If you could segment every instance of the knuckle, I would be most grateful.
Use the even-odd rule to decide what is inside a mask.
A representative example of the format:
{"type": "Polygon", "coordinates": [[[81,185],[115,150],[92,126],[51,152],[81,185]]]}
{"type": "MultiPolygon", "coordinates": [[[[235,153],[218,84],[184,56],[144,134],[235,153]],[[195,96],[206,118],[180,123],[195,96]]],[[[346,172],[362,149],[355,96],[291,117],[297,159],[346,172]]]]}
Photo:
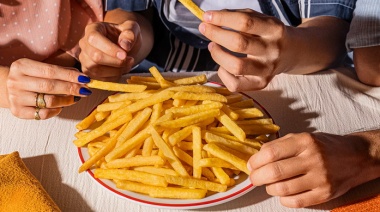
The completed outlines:
{"type": "Polygon", "coordinates": [[[305,207],[305,201],[299,197],[295,197],[290,199],[284,204],[282,205],[290,207],[295,208],[301,208],[305,207]]]}
{"type": "Polygon", "coordinates": [[[276,160],[279,154],[277,149],[274,147],[272,146],[274,145],[268,145],[266,146],[265,147],[266,153],[269,160],[273,161],[276,160]]]}
{"type": "Polygon", "coordinates": [[[245,36],[241,35],[237,37],[235,47],[234,45],[234,49],[232,49],[232,51],[239,52],[246,52],[247,48],[248,50],[249,42],[245,36]]]}
{"type": "Polygon", "coordinates": [[[38,87],[41,92],[43,92],[47,93],[53,90],[54,88],[54,83],[51,82],[47,80],[43,80],[42,82],[38,84],[38,87]]]}
{"type": "Polygon", "coordinates": [[[290,194],[290,190],[286,183],[280,183],[276,184],[274,189],[277,195],[278,194],[280,196],[286,196],[290,194]]]}
{"type": "Polygon", "coordinates": [[[246,65],[245,64],[243,60],[238,59],[234,62],[233,62],[232,66],[233,72],[235,75],[242,75],[244,71],[246,65]]]}
{"type": "Polygon", "coordinates": [[[239,24],[240,26],[240,30],[244,32],[250,30],[254,27],[254,22],[252,18],[247,14],[244,14],[242,19],[241,20],[239,24]]]}
{"type": "Polygon", "coordinates": [[[41,69],[43,76],[46,76],[44,77],[50,79],[53,78],[56,74],[56,67],[53,65],[48,64],[41,69]]]}
{"type": "Polygon", "coordinates": [[[235,82],[231,82],[227,84],[226,85],[229,91],[234,92],[240,91],[239,90],[239,83],[238,83],[234,81],[235,82]]]}
{"type": "Polygon", "coordinates": [[[273,163],[271,170],[270,168],[270,173],[269,177],[270,175],[272,179],[278,181],[276,180],[281,180],[283,175],[283,173],[281,168],[276,162],[274,165],[273,163]]]}
{"type": "Polygon", "coordinates": [[[102,55],[99,51],[95,51],[91,53],[91,59],[96,63],[100,62],[101,61],[103,57],[102,55]]]}

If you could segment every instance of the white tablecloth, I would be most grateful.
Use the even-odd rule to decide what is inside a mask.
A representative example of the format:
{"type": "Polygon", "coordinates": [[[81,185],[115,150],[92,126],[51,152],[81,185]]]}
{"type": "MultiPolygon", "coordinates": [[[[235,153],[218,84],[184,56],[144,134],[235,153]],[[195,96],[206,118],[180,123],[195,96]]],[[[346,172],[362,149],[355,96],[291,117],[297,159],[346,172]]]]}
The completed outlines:
{"type": "MultiPolygon", "coordinates": [[[[168,210],[143,206],[118,197],[101,187],[86,173],[78,174],[80,162],[76,148],[72,142],[76,131],[75,125],[88,114],[90,110],[110,93],[102,91],[95,91],[91,97],[82,99],[79,103],[71,107],[65,108],[59,116],[45,121],[23,120],[13,117],[8,109],[0,109],[0,154],[7,154],[14,151],[18,151],[29,169],[37,178],[58,205],[64,211],[131,211],[135,212],[142,211],[155,212],[168,210]]],[[[352,72],[346,69],[326,71],[310,75],[299,76],[282,74],[275,77],[268,87],[261,91],[246,92],[267,109],[275,121],[281,128],[280,134],[284,135],[291,132],[310,132],[321,131],[339,134],[343,134],[361,130],[374,129],[380,127],[380,89],[366,86],[358,82],[352,72]]],[[[291,209],[282,206],[276,197],[272,197],[266,194],[265,187],[257,187],[247,194],[239,198],[224,204],[203,209],[199,211],[229,211],[233,212],[274,211],[328,211],[338,206],[380,193],[380,178],[353,189],[343,196],[324,204],[302,209],[291,209]]],[[[207,75],[211,81],[219,81],[216,73],[208,72],[207,75]]]]}

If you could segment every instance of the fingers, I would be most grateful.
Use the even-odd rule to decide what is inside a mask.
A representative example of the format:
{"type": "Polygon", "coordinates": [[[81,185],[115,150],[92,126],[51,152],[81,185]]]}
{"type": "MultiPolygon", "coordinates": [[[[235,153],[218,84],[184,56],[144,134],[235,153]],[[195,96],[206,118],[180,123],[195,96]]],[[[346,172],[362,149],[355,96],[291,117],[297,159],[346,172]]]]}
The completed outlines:
{"type": "MultiPolygon", "coordinates": [[[[115,53],[111,52],[107,52],[106,49],[99,49],[101,45],[96,44],[100,46],[87,45],[87,46],[82,48],[83,54],[81,52],[80,57],[79,56],[80,61],[87,61],[83,63],[85,63],[86,67],[90,67],[96,64],[104,65],[114,67],[122,67],[126,65],[129,61],[130,57],[127,57],[125,52],[123,50],[123,56],[113,56],[115,53]]],[[[116,54],[117,55],[120,53],[116,53],[116,54]]]]}
{"type": "Polygon", "coordinates": [[[227,88],[232,92],[244,91],[251,90],[258,90],[263,89],[266,85],[267,84],[261,77],[253,75],[234,75],[222,67],[219,67],[218,71],[218,75],[219,77],[227,88]]]}
{"type": "Polygon", "coordinates": [[[258,153],[253,155],[249,160],[250,165],[253,170],[257,169],[265,165],[289,158],[296,157],[308,147],[304,145],[302,141],[297,140],[297,138],[291,134],[286,136],[272,141],[264,144],[258,153]]]}
{"type": "MultiPolygon", "coordinates": [[[[34,107],[24,107],[19,109],[13,108],[11,108],[11,111],[13,115],[19,118],[24,119],[35,119],[36,108],[34,107]]],[[[58,115],[62,110],[62,108],[55,108],[51,109],[39,109],[38,111],[38,115],[42,121],[43,120],[48,119],[58,115]]]]}
{"type": "Polygon", "coordinates": [[[134,46],[137,41],[140,37],[140,26],[134,21],[125,21],[124,23],[117,26],[117,27],[121,32],[118,39],[118,43],[125,51],[129,52],[134,46]]]}
{"type": "Polygon", "coordinates": [[[305,174],[307,175],[300,175],[296,177],[281,181],[266,185],[266,190],[269,195],[276,196],[282,196],[280,197],[288,196],[301,193],[304,192],[310,191],[315,188],[318,187],[317,181],[315,180],[315,176],[310,174],[305,174]]]}
{"type": "Polygon", "coordinates": [[[29,92],[30,91],[34,93],[42,93],[49,94],[66,95],[79,96],[84,97],[90,95],[92,92],[87,88],[82,85],[77,83],[73,83],[57,80],[46,79],[27,76],[25,76],[21,79],[23,80],[13,81],[11,89],[16,87],[20,89],[27,88],[29,92]]]}
{"type": "Polygon", "coordinates": [[[266,45],[260,36],[253,35],[246,33],[242,33],[238,31],[233,31],[229,29],[225,29],[215,25],[204,23],[199,24],[199,31],[206,37],[212,41],[228,49],[233,52],[237,52],[251,55],[256,56],[261,54],[261,53],[266,51],[266,45]]]}
{"type": "MultiPolygon", "coordinates": [[[[253,168],[250,175],[250,179],[253,184],[258,186],[268,184],[279,182],[304,174],[308,171],[307,162],[303,161],[300,161],[300,158],[292,157],[292,158],[281,160],[275,162],[269,163],[257,169],[253,168]]],[[[251,161],[250,165],[253,163],[251,161]]]]}
{"type": "Polygon", "coordinates": [[[90,79],[86,79],[86,77],[76,69],[72,68],[68,68],[55,65],[48,64],[28,59],[19,59],[11,64],[10,70],[15,78],[20,77],[20,75],[25,75],[33,77],[51,79],[59,80],[76,83],[86,83],[90,81],[90,79]]]}
{"type": "Polygon", "coordinates": [[[119,34],[119,32],[114,32],[118,29],[116,29],[116,25],[108,23],[95,23],[97,24],[92,24],[86,27],[86,40],[82,44],[81,49],[85,51],[86,54],[91,55],[89,54],[90,49],[86,49],[90,46],[91,46],[96,49],[109,56],[123,60],[125,59],[127,55],[125,51],[114,42],[112,41],[112,37],[111,39],[106,36],[109,34],[119,34]],[[86,42],[90,45],[88,47],[87,45],[83,46],[86,42]],[[82,48],[82,46],[87,47],[87,48],[82,48]]]}
{"type": "Polygon", "coordinates": [[[333,198],[326,189],[322,188],[317,188],[312,190],[297,194],[286,196],[281,197],[280,200],[281,204],[287,207],[294,208],[303,208],[308,206],[315,205],[331,200],[333,198]]]}
{"type": "Polygon", "coordinates": [[[266,35],[271,27],[274,23],[273,18],[251,10],[245,11],[238,11],[223,10],[219,11],[209,11],[205,12],[204,16],[204,21],[207,23],[222,27],[226,27],[236,31],[243,32],[256,35],[266,35]]]}

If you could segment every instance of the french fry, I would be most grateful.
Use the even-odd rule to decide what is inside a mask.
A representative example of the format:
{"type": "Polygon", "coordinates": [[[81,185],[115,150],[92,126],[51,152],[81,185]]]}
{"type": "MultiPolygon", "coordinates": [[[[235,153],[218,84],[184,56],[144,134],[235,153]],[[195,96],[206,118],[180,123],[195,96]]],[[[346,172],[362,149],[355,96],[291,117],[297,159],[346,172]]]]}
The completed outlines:
{"type": "Polygon", "coordinates": [[[219,158],[202,158],[204,159],[200,159],[199,164],[202,167],[216,167],[223,168],[234,169],[238,169],[230,163],[226,161],[219,158]]]}
{"type": "Polygon", "coordinates": [[[224,96],[220,94],[214,93],[198,93],[183,91],[178,91],[173,97],[173,99],[177,99],[194,100],[209,100],[221,102],[227,102],[227,98],[224,96]]]}
{"type": "Polygon", "coordinates": [[[111,102],[105,103],[98,105],[96,110],[99,112],[103,112],[115,110],[123,106],[124,106],[128,105],[132,103],[131,101],[124,101],[122,102],[111,102]]]}
{"type": "Polygon", "coordinates": [[[196,188],[208,190],[218,192],[222,192],[226,191],[227,187],[228,186],[217,183],[212,182],[204,180],[192,178],[177,176],[165,175],[164,177],[168,183],[181,186],[192,188],[196,188]]]}
{"type": "Polygon", "coordinates": [[[95,177],[100,178],[107,179],[126,180],[143,183],[149,185],[160,186],[165,187],[168,185],[167,182],[164,177],[161,176],[139,171],[122,169],[95,169],[94,174],[95,177]]]}
{"type": "Polygon", "coordinates": [[[200,127],[194,127],[192,128],[193,140],[193,177],[199,179],[201,179],[200,178],[202,174],[202,168],[200,165],[200,161],[202,157],[202,149],[203,147],[201,135],[201,131],[200,127]]]}
{"type": "Polygon", "coordinates": [[[148,156],[144,157],[132,157],[128,158],[116,159],[111,161],[106,164],[106,167],[110,169],[121,168],[125,168],[141,166],[148,166],[153,165],[151,166],[158,165],[164,165],[165,161],[159,156],[148,156]]]}
{"type": "Polygon", "coordinates": [[[148,98],[153,94],[153,91],[151,90],[147,90],[147,91],[132,93],[119,93],[111,95],[108,98],[109,102],[121,102],[129,100],[138,100],[148,98]]]}
{"type": "Polygon", "coordinates": [[[176,84],[168,81],[163,78],[163,77],[156,67],[152,66],[154,67],[149,68],[150,73],[151,73],[158,83],[160,84],[161,88],[165,88],[173,86],[177,85],[176,84]]]}
{"type": "MultiPolygon", "coordinates": [[[[246,134],[243,129],[242,129],[231,119],[223,112],[221,110],[220,115],[217,116],[217,118],[227,129],[241,141],[244,141],[246,137],[246,134]]],[[[240,117],[240,114],[239,115],[240,117]]]]}
{"type": "Polygon", "coordinates": [[[203,21],[203,17],[204,11],[197,6],[192,0],[179,0],[186,8],[198,18],[202,21],[203,21]]]}
{"type": "Polygon", "coordinates": [[[247,167],[247,161],[243,160],[236,156],[224,150],[216,145],[216,144],[211,143],[209,144],[204,145],[203,149],[215,156],[228,162],[235,166],[235,167],[249,175],[250,173],[247,167]]]}
{"type": "Polygon", "coordinates": [[[258,150],[242,143],[237,141],[231,140],[229,140],[220,136],[213,134],[209,132],[206,132],[205,137],[206,142],[208,143],[212,143],[221,144],[230,148],[241,152],[244,153],[252,155],[258,152],[258,150]]]}
{"type": "Polygon", "coordinates": [[[165,187],[167,188],[159,188],[154,190],[150,190],[149,192],[149,196],[159,198],[165,198],[184,199],[199,199],[204,198],[207,192],[207,190],[199,189],[179,188],[165,187]]]}
{"type": "Polygon", "coordinates": [[[168,139],[170,144],[173,146],[177,144],[180,140],[181,141],[191,134],[194,126],[190,125],[191,126],[184,127],[183,129],[179,130],[171,135],[170,135],[168,139]]]}
{"type": "Polygon", "coordinates": [[[169,175],[178,176],[178,174],[175,170],[167,168],[158,167],[148,166],[141,166],[137,167],[134,167],[133,170],[144,172],[150,173],[153,174],[162,176],[169,175]]]}
{"type": "Polygon", "coordinates": [[[121,116],[118,118],[113,122],[106,124],[102,125],[99,127],[89,132],[89,133],[82,137],[74,141],[74,144],[79,147],[81,147],[85,145],[96,138],[107,133],[107,132],[116,128],[130,120],[132,119],[131,114],[126,114],[122,116],[121,116]]]}
{"type": "Polygon", "coordinates": [[[207,86],[201,85],[188,85],[184,86],[176,86],[167,88],[168,90],[179,91],[189,92],[198,93],[216,93],[216,90],[213,88],[207,86]]]}
{"type": "Polygon", "coordinates": [[[217,109],[213,109],[206,111],[191,115],[186,116],[173,120],[157,123],[157,125],[164,127],[172,128],[183,127],[190,125],[196,124],[202,121],[206,120],[211,117],[215,117],[215,116],[219,115],[220,111],[217,109]]]}
{"type": "Polygon", "coordinates": [[[148,86],[142,85],[129,84],[125,84],[109,82],[100,81],[92,79],[87,85],[88,87],[98,89],[111,91],[126,92],[140,92],[144,91],[147,87],[148,86]]]}
{"type": "Polygon", "coordinates": [[[184,116],[198,113],[212,109],[218,109],[223,107],[223,104],[219,102],[212,102],[208,104],[197,105],[191,106],[185,106],[177,108],[172,108],[165,111],[166,112],[171,112],[176,116],[184,116]]]}
{"type": "Polygon", "coordinates": [[[183,176],[188,177],[189,175],[187,171],[185,169],[182,164],[179,160],[175,155],[173,151],[170,147],[161,137],[155,129],[156,128],[152,127],[150,128],[150,132],[153,138],[154,142],[162,151],[164,155],[168,160],[171,165],[177,172],[180,176],[183,176]]]}
{"type": "Polygon", "coordinates": [[[207,78],[205,74],[203,74],[199,75],[185,78],[178,79],[173,81],[175,84],[180,85],[190,85],[199,84],[203,84],[207,82],[207,78]]]}

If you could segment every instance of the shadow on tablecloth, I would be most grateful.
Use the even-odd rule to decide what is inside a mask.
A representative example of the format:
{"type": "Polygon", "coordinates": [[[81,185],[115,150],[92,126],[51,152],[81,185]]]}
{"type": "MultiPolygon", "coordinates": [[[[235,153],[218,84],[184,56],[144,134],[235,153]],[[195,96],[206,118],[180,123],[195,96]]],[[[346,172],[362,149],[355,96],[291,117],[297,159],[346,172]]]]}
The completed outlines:
{"type": "Polygon", "coordinates": [[[55,201],[59,208],[69,208],[73,211],[91,211],[84,198],[73,188],[63,183],[61,175],[59,171],[55,157],[51,153],[46,155],[36,156],[37,157],[22,158],[25,164],[33,175],[38,179],[44,188],[49,194],[54,201],[55,201]],[[70,204],[68,207],[68,203],[70,204]]]}

